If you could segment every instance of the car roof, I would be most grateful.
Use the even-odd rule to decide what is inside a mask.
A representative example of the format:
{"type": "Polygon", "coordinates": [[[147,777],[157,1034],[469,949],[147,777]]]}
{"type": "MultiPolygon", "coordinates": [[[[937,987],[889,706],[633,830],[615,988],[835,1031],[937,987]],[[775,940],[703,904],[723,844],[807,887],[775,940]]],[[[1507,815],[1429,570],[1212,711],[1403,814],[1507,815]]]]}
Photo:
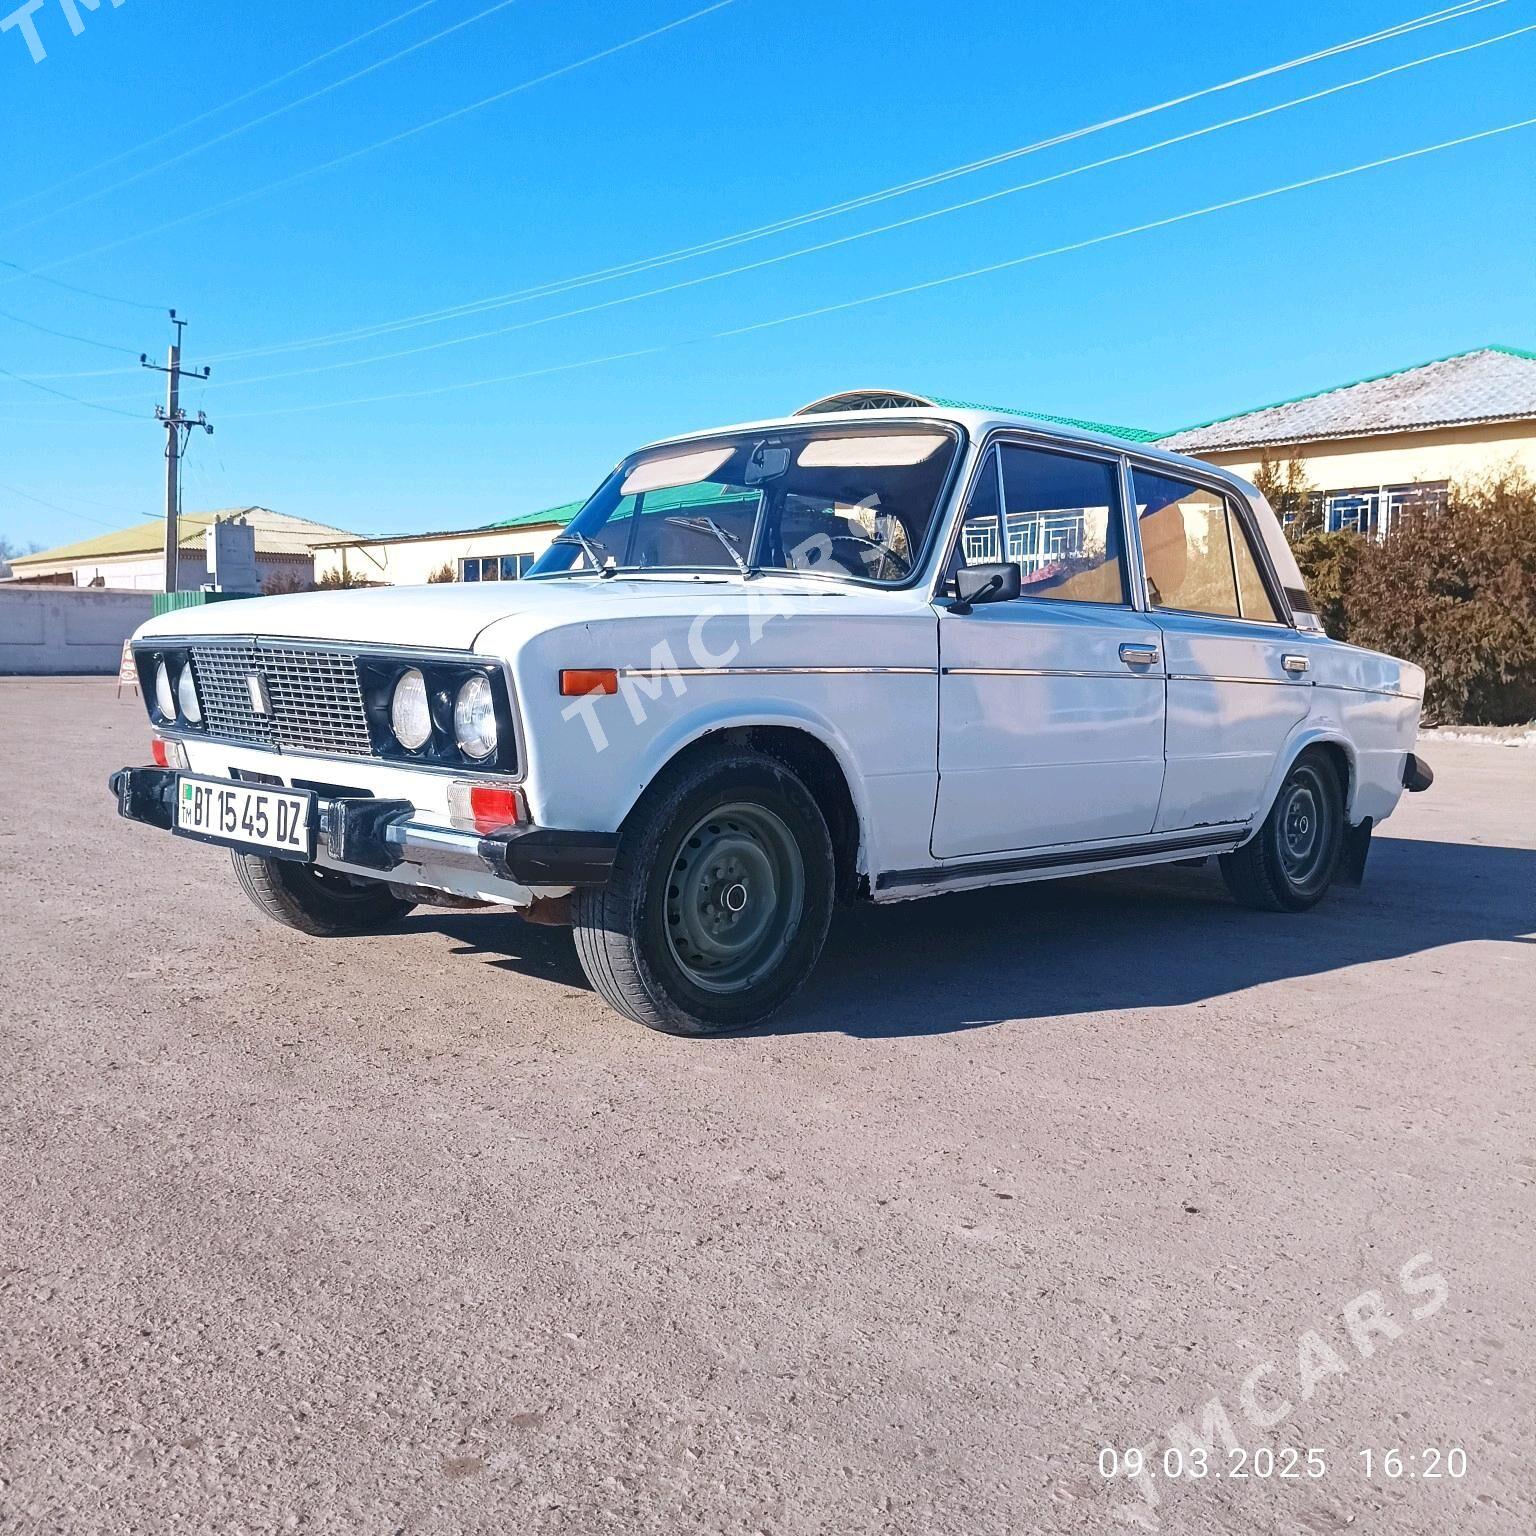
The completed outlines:
{"type": "Polygon", "coordinates": [[[865,427],[882,423],[909,425],[926,421],[962,426],[974,441],[995,430],[1015,429],[1032,432],[1056,441],[1080,443],[1167,464],[1171,468],[1197,469],[1204,477],[1214,474],[1254,494],[1252,485],[1226,468],[1142,442],[1042,418],[985,408],[933,407],[914,406],[885,409],[857,408],[845,411],[798,413],[690,431],[647,443],[639,452],[743,432],[814,428],[843,425],[865,427]]]}

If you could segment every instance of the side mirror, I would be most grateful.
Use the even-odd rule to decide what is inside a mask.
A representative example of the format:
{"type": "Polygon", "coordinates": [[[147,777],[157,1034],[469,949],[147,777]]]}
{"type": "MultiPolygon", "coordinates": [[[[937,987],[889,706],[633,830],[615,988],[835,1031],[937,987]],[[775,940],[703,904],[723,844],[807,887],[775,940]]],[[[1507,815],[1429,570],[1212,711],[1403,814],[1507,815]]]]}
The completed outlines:
{"type": "Polygon", "coordinates": [[[973,604],[1010,601],[1019,597],[1021,592],[1021,569],[1013,561],[965,566],[956,571],[955,582],[956,598],[949,611],[963,615],[970,612],[973,604]]]}

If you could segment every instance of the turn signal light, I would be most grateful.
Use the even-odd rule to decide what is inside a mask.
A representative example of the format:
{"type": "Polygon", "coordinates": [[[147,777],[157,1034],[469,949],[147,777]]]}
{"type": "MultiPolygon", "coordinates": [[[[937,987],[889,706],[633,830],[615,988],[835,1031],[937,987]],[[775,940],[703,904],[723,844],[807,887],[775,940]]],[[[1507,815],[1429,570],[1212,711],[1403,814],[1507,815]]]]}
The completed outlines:
{"type": "Polygon", "coordinates": [[[189,763],[185,749],[180,742],[154,736],[151,741],[151,752],[154,763],[160,767],[184,771],[188,769],[189,763]]]}
{"type": "Polygon", "coordinates": [[[529,821],[525,801],[519,788],[501,785],[455,782],[449,786],[450,819],[456,825],[470,827],[484,836],[529,821]]]}
{"type": "Polygon", "coordinates": [[[471,815],[477,830],[487,833],[519,823],[521,806],[519,791],[502,787],[474,786],[470,792],[471,815]]]}
{"type": "Polygon", "coordinates": [[[562,696],[584,696],[596,693],[611,695],[618,691],[617,671],[613,669],[567,669],[560,672],[560,692],[562,696]]]}

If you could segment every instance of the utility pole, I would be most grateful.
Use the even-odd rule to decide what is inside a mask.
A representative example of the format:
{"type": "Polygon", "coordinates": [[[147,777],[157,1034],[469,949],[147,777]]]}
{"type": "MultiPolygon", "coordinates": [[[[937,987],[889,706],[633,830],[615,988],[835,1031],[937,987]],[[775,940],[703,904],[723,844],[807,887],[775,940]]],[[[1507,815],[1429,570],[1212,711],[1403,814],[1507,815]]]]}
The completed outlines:
{"type": "Polygon", "coordinates": [[[186,439],[195,426],[211,435],[213,428],[202,411],[190,418],[181,412],[179,398],[179,381],[183,376],[202,381],[209,377],[210,369],[206,366],[200,371],[181,369],[181,341],[186,322],[172,309],[168,312],[176,330],[176,340],[169,346],[167,367],[149,363],[146,354],[140,354],[141,366],[167,374],[167,398],[165,406],[156,406],[156,417],[166,428],[164,591],[172,593],[178,590],[179,518],[180,497],[179,464],[185,450],[186,439]]]}

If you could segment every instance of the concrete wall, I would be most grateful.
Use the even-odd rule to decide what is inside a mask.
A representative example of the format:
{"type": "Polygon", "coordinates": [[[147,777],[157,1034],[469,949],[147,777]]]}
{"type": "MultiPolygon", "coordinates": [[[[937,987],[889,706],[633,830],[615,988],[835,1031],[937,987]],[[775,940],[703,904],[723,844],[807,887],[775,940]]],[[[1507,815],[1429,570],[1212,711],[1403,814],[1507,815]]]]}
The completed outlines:
{"type": "Polygon", "coordinates": [[[123,641],[151,615],[152,597],[149,593],[27,585],[0,584],[0,674],[115,674],[119,667],[123,641]]]}
{"type": "Polygon", "coordinates": [[[349,576],[392,585],[422,585],[446,563],[458,577],[462,558],[542,553],[559,529],[559,525],[551,524],[521,529],[478,531],[362,541],[348,544],[318,547],[314,552],[316,580],[328,574],[349,576]]]}

